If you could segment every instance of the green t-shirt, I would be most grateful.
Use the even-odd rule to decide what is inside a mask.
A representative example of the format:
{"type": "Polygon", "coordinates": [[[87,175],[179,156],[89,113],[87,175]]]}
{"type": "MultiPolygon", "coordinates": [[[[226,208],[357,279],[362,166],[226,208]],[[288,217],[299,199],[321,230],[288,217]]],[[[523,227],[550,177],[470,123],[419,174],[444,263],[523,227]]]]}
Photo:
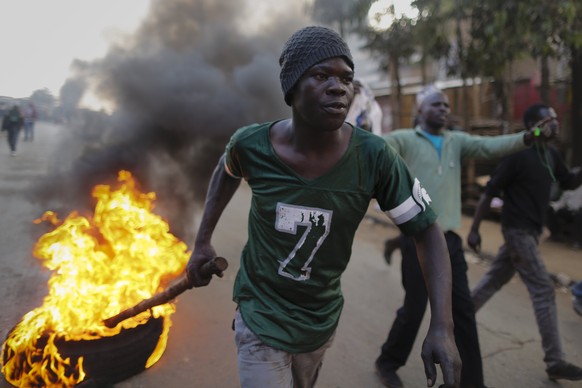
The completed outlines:
{"type": "Polygon", "coordinates": [[[279,159],[270,142],[269,132],[272,122],[241,128],[234,134],[226,148],[226,167],[229,174],[246,180],[253,192],[248,222],[248,240],[242,252],[240,267],[235,283],[233,300],[238,304],[246,325],[268,345],[294,353],[313,351],[321,346],[330,338],[337,326],[343,304],[340,282],[340,277],[349,262],[355,232],[373,197],[405,234],[412,234],[422,230],[434,222],[436,217],[428,205],[428,197],[417,181],[413,181],[403,161],[384,140],[368,132],[355,127],[347,151],[337,164],[324,175],[313,180],[305,180],[279,159]]]}

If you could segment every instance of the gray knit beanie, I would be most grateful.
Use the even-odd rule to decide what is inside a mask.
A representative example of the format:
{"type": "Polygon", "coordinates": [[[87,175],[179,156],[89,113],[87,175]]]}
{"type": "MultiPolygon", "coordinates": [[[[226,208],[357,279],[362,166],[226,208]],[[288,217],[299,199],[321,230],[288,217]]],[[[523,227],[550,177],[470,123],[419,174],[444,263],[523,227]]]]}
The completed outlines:
{"type": "Polygon", "coordinates": [[[296,31],[288,40],[285,45],[279,59],[279,63],[281,67],[280,78],[282,88],[287,105],[290,105],[289,92],[295,85],[304,72],[314,65],[324,60],[335,57],[342,56],[353,70],[354,68],[353,60],[348,46],[341,36],[336,32],[330,28],[319,26],[309,26],[296,31]]]}
{"type": "Polygon", "coordinates": [[[435,94],[442,94],[443,92],[434,85],[431,84],[423,88],[416,96],[416,103],[417,109],[419,109],[426,98],[431,96],[435,94]]]}

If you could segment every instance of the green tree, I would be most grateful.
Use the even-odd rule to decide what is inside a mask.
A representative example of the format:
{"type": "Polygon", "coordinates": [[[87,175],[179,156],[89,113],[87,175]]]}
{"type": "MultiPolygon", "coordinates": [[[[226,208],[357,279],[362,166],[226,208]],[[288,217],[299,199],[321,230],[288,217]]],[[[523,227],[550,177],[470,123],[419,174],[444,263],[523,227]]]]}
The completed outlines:
{"type": "Polygon", "coordinates": [[[418,16],[406,15],[396,15],[394,3],[386,10],[386,14],[377,15],[378,19],[385,17],[392,17],[393,21],[387,28],[383,29],[374,28],[368,25],[364,30],[367,43],[365,47],[373,53],[378,60],[381,69],[389,72],[391,89],[391,104],[393,128],[401,127],[401,114],[402,86],[400,74],[400,68],[402,64],[409,63],[413,54],[421,54],[419,62],[423,84],[434,82],[434,78],[429,79],[426,69],[428,62],[432,59],[440,59],[447,56],[451,48],[448,37],[450,28],[447,7],[450,8],[450,1],[442,0],[416,0],[411,3],[418,11],[418,16]]]}
{"type": "MultiPolygon", "coordinates": [[[[390,84],[391,90],[390,95],[392,118],[392,128],[399,128],[401,121],[401,112],[402,88],[400,74],[400,64],[408,59],[411,55],[415,53],[415,42],[413,34],[413,21],[405,15],[394,20],[388,28],[383,30],[376,30],[370,27],[366,29],[366,43],[364,48],[372,52],[374,56],[379,62],[379,68],[390,73],[390,84]]],[[[393,6],[391,11],[394,16],[393,6]]]]}
{"type": "MultiPolygon", "coordinates": [[[[422,67],[432,59],[442,58],[448,53],[449,72],[457,75],[464,81],[472,76],[492,80],[495,99],[498,106],[498,116],[507,127],[513,115],[512,96],[512,66],[515,61],[529,57],[539,60],[542,81],[540,91],[542,100],[549,102],[550,78],[548,60],[552,58],[559,60],[569,59],[571,73],[572,117],[572,143],[576,149],[582,147],[582,17],[582,0],[554,0],[550,2],[535,0],[413,0],[412,4],[419,10],[419,17],[413,20],[404,18],[395,20],[391,27],[384,31],[373,30],[367,25],[366,14],[373,1],[355,0],[347,2],[354,3],[359,27],[356,31],[368,41],[366,46],[378,60],[381,68],[390,71],[393,101],[394,126],[399,126],[399,118],[395,113],[399,112],[401,89],[399,67],[408,60],[412,54],[420,54],[422,67]],[[453,42],[453,50],[449,50],[449,42],[453,42]]],[[[574,164],[582,164],[582,153],[573,153],[574,164]]],[[[432,82],[423,71],[423,83],[432,82]]],[[[463,101],[468,101],[466,88],[463,88],[463,101]]],[[[328,0],[326,5],[333,8],[336,2],[328,0]]],[[[468,110],[463,107],[465,123],[468,110]]]]}
{"type": "Polygon", "coordinates": [[[519,0],[470,0],[470,31],[471,37],[464,60],[468,75],[490,77],[494,80],[494,92],[499,105],[499,116],[507,127],[510,123],[513,109],[511,96],[513,92],[512,85],[511,65],[517,59],[525,57],[527,53],[527,36],[528,28],[526,20],[522,17],[527,10],[527,4],[519,0]]]}
{"type": "Polygon", "coordinates": [[[561,14],[565,11],[564,6],[564,1],[560,0],[548,2],[543,2],[531,0],[526,0],[527,6],[523,15],[518,16],[524,19],[528,30],[526,41],[528,50],[532,58],[539,60],[541,80],[540,95],[542,102],[550,104],[550,81],[549,58],[561,58],[565,53],[560,35],[560,32],[562,28],[563,18],[561,14]]]}
{"type": "Polygon", "coordinates": [[[414,43],[421,56],[420,62],[421,66],[422,83],[425,84],[436,81],[433,79],[429,79],[426,72],[426,67],[430,60],[438,60],[442,58],[447,57],[451,50],[450,35],[451,37],[451,23],[452,1],[432,0],[416,0],[411,3],[418,9],[418,16],[414,22],[413,26],[413,35],[414,43]]]}
{"type": "MultiPolygon", "coordinates": [[[[580,48],[581,25],[579,16],[582,11],[580,0],[557,0],[549,2],[543,2],[532,0],[523,0],[524,6],[523,13],[515,16],[524,20],[527,28],[526,44],[530,55],[539,62],[540,70],[540,98],[543,103],[551,104],[551,79],[549,63],[550,59],[565,60],[570,59],[572,100],[571,110],[572,114],[571,120],[572,130],[567,137],[565,144],[570,144],[570,149],[576,149],[582,146],[582,136],[579,129],[582,121],[578,113],[582,109],[580,93],[580,75],[577,74],[580,64],[576,65],[577,52],[580,48]]],[[[566,155],[571,154],[572,158],[576,158],[578,153],[572,153],[567,150],[566,155]]],[[[582,164],[582,158],[578,158],[575,163],[582,164]]]]}

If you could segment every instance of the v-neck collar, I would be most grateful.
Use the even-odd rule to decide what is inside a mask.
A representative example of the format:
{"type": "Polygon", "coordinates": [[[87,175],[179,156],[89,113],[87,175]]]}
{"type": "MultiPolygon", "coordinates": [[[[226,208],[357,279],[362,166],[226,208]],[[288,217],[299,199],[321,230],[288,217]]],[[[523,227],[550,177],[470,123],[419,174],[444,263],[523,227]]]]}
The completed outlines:
{"type": "Polygon", "coordinates": [[[270,133],[273,126],[278,122],[282,121],[284,120],[278,120],[270,123],[268,126],[265,134],[269,147],[270,151],[277,162],[292,175],[306,185],[313,185],[333,174],[340,166],[344,164],[346,159],[348,158],[352,151],[356,128],[349,123],[347,123],[352,129],[347,149],[338,161],[329,169],[323,174],[313,179],[308,179],[299,174],[279,157],[271,141],[270,133]]]}

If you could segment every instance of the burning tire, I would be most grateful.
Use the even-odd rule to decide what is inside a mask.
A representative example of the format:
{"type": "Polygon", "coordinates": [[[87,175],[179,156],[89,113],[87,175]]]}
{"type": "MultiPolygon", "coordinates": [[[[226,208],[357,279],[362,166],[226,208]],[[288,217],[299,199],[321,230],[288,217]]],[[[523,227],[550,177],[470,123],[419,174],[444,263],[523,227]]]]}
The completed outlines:
{"type": "MultiPolygon", "coordinates": [[[[86,388],[95,387],[103,388],[142,372],[146,367],[146,363],[157,347],[164,329],[164,318],[151,318],[145,323],[130,329],[123,329],[116,335],[108,337],[103,337],[93,340],[66,340],[62,337],[55,338],[54,343],[63,359],[70,359],[70,366],[75,367],[79,362],[80,357],[83,357],[83,369],[85,373],[85,378],[78,386],[86,388]]],[[[37,378],[27,379],[24,385],[32,387],[41,387],[46,386],[47,382],[37,378]]],[[[36,348],[41,351],[47,345],[48,335],[43,335],[36,344],[36,348]]],[[[7,362],[7,355],[15,356],[13,353],[7,352],[3,354],[3,365],[7,362]]],[[[11,376],[5,375],[7,381],[17,385],[16,381],[11,381],[11,376]]],[[[46,373],[51,373],[48,369],[46,373]]]]}
{"type": "Polygon", "coordinates": [[[63,220],[51,211],[45,212],[35,223],[49,222],[54,228],[40,237],[34,246],[33,255],[43,261],[43,265],[53,272],[48,282],[48,291],[42,305],[25,314],[8,335],[1,348],[1,370],[7,382],[15,386],[36,387],[109,386],[138,373],[157,362],[165,350],[170,323],[169,317],[176,311],[171,302],[152,307],[150,314],[160,318],[146,320],[146,313],[137,322],[141,325],[128,329],[121,329],[120,325],[104,326],[104,315],[111,315],[113,310],[137,303],[148,293],[153,294],[160,289],[162,281],[181,274],[189,258],[187,245],[169,232],[169,225],[163,218],[152,212],[155,193],[142,193],[129,171],[119,171],[117,188],[104,184],[95,187],[91,195],[97,199],[94,215],[83,215],[74,210],[63,220]]]}
{"type": "Polygon", "coordinates": [[[110,337],[104,337],[96,340],[68,341],[58,338],[55,342],[63,359],[69,357],[73,360],[84,357],[83,367],[87,375],[81,386],[86,387],[102,387],[107,384],[112,384],[126,379],[144,370],[148,359],[156,347],[163,330],[164,318],[151,318],[146,323],[131,329],[124,329],[117,335],[110,337]]]}

